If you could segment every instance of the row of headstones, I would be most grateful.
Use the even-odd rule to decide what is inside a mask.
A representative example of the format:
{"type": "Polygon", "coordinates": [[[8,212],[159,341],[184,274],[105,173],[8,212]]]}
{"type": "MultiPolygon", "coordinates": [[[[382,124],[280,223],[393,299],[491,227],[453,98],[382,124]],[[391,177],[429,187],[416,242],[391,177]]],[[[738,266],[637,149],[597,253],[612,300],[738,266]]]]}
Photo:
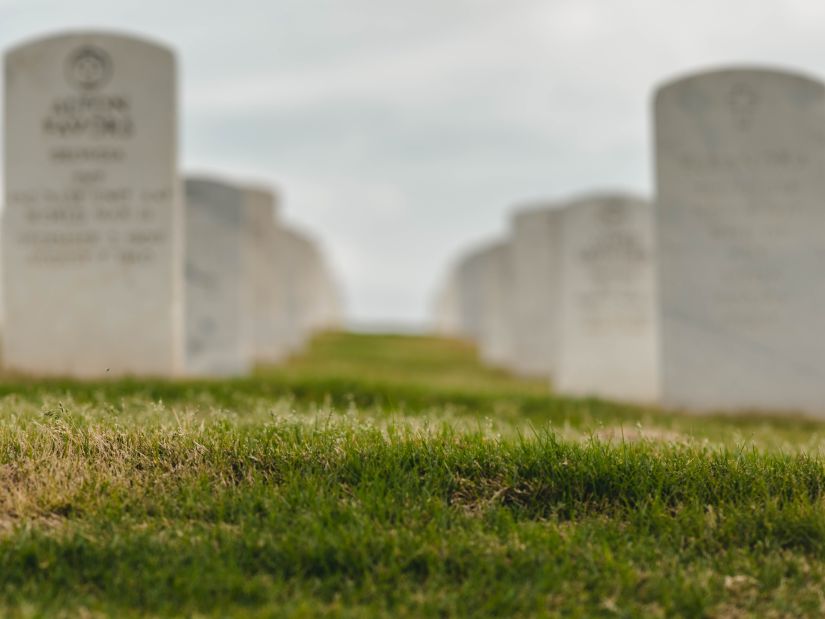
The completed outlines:
{"type": "Polygon", "coordinates": [[[340,303],[333,279],[315,240],[278,221],[273,193],[263,188],[248,188],[208,178],[188,178],[185,183],[185,366],[188,373],[200,375],[230,375],[247,373],[255,362],[275,363],[302,349],[313,333],[337,326],[340,319],[340,303]]]}
{"type": "Polygon", "coordinates": [[[825,414],[825,89],[820,81],[773,70],[731,69],[693,75],[664,85],[657,92],[654,103],[656,194],[653,204],[632,196],[595,195],[515,214],[508,239],[469,253],[453,267],[437,302],[436,320],[441,331],[477,340],[484,359],[520,373],[550,376],[558,392],[663,404],[691,410],[781,410],[825,414]]]}
{"type": "Polygon", "coordinates": [[[438,330],[477,341],[482,360],[527,376],[551,376],[558,392],[647,401],[655,399],[657,379],[654,302],[654,270],[651,211],[648,203],[635,197],[618,195],[591,195],[564,204],[521,210],[512,219],[508,239],[483,246],[465,255],[455,266],[438,299],[436,315],[438,330]]]}
{"type": "Polygon", "coordinates": [[[57,35],[18,46],[5,55],[5,200],[2,229],[3,361],[5,368],[29,374],[91,377],[109,375],[219,375],[245,373],[254,362],[277,362],[300,347],[313,331],[333,325],[339,319],[340,305],[335,283],[316,243],[277,220],[274,193],[208,178],[181,179],[178,169],[177,75],[174,54],[165,47],[137,38],[98,32],[57,35]]]}

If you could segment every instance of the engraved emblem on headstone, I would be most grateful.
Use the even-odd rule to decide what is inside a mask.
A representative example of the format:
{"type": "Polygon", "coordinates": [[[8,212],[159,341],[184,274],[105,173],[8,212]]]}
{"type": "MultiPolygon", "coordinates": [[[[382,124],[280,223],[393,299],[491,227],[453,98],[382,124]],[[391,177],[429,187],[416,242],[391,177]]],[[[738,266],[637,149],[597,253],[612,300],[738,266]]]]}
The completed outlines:
{"type": "Polygon", "coordinates": [[[112,73],[112,64],[109,55],[102,49],[87,45],[74,50],[68,57],[66,61],[66,77],[69,84],[82,91],[95,91],[103,87],[110,80],[112,73]]]}

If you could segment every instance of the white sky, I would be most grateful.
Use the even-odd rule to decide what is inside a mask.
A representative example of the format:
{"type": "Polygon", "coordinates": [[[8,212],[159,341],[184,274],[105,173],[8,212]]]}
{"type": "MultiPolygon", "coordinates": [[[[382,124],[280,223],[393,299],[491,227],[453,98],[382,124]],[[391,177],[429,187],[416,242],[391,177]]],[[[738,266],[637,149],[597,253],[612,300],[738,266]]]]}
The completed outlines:
{"type": "Polygon", "coordinates": [[[509,211],[518,204],[601,188],[651,192],[649,103],[654,85],[677,74],[719,64],[768,63],[825,76],[825,2],[816,0],[331,0],[0,0],[0,46],[4,49],[27,38],[66,28],[113,28],[162,40],[177,50],[182,80],[182,169],[211,171],[271,182],[282,191],[284,215],[321,238],[345,288],[350,318],[362,322],[421,322],[426,320],[430,298],[449,261],[467,246],[505,231],[509,211]]]}

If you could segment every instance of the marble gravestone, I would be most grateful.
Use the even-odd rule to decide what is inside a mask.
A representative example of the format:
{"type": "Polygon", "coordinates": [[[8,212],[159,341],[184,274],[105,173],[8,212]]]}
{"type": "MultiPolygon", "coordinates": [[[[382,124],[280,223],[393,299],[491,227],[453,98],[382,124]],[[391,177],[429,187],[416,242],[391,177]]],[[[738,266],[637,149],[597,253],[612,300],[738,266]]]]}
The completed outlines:
{"type": "Polygon", "coordinates": [[[5,207],[2,248],[5,330],[2,353],[6,367],[29,374],[92,377],[123,375],[176,375],[183,367],[183,324],[182,212],[177,167],[176,67],[169,49],[140,39],[97,32],[79,32],[35,40],[12,49],[5,57],[5,207]]]}
{"type": "Polygon", "coordinates": [[[308,309],[305,319],[306,328],[311,335],[334,326],[336,319],[334,315],[337,311],[334,307],[336,303],[334,282],[320,243],[308,237],[306,247],[308,258],[305,292],[308,309]]]}
{"type": "Polygon", "coordinates": [[[512,259],[513,370],[521,375],[549,377],[555,374],[555,363],[558,347],[558,315],[561,259],[561,210],[548,206],[521,209],[511,219],[512,259]]]}
{"type": "Polygon", "coordinates": [[[660,87],[655,98],[657,213],[657,240],[660,250],[660,287],[662,314],[663,401],[666,405],[698,410],[796,410],[825,415],[825,332],[823,326],[825,243],[825,89],[820,82],[795,74],[757,69],[730,69],[690,76],[660,87]]]}
{"type": "Polygon", "coordinates": [[[251,266],[248,258],[251,232],[246,207],[246,195],[241,188],[209,178],[187,178],[185,184],[185,253],[185,284],[186,368],[188,374],[217,376],[240,375],[251,370],[252,353],[250,349],[248,332],[251,315],[251,266]]]}
{"type": "Polygon", "coordinates": [[[602,397],[642,403],[654,403],[658,397],[658,349],[652,209],[648,202],[629,196],[607,194],[584,197],[567,204],[561,214],[562,255],[559,319],[560,335],[555,386],[558,393],[602,397]]]}
{"type": "Polygon", "coordinates": [[[288,351],[287,337],[285,332],[284,291],[283,273],[278,264],[282,261],[280,231],[276,221],[276,207],[275,194],[268,189],[257,187],[247,187],[245,191],[250,226],[251,291],[251,327],[249,333],[249,345],[255,361],[266,363],[282,362],[288,351]]]}
{"type": "Polygon", "coordinates": [[[286,327],[286,337],[287,347],[290,353],[298,352],[305,344],[312,329],[311,323],[313,310],[313,254],[311,241],[301,233],[285,225],[281,230],[281,257],[279,264],[283,286],[283,310],[286,327]]]}
{"type": "Polygon", "coordinates": [[[483,317],[481,335],[479,345],[480,357],[487,364],[502,368],[510,368],[513,362],[512,313],[512,289],[511,246],[508,241],[502,241],[494,244],[484,253],[482,258],[484,266],[482,301],[485,307],[483,317]]]}
{"type": "Polygon", "coordinates": [[[325,305],[324,278],[325,266],[318,242],[312,238],[302,235],[306,260],[304,264],[301,303],[303,317],[301,322],[305,333],[305,337],[311,337],[323,328],[324,322],[325,305]]]}
{"type": "Polygon", "coordinates": [[[334,325],[335,320],[332,307],[336,301],[329,296],[333,291],[327,268],[317,242],[303,232],[287,226],[281,226],[281,259],[280,263],[284,285],[283,296],[288,348],[290,352],[297,352],[303,349],[313,334],[322,329],[334,325]]]}
{"type": "Polygon", "coordinates": [[[337,280],[323,246],[317,247],[319,263],[318,270],[319,286],[318,292],[319,298],[319,310],[315,325],[317,331],[321,331],[341,328],[343,321],[343,300],[338,287],[337,280]]]}
{"type": "Polygon", "coordinates": [[[316,330],[340,329],[344,323],[344,300],[339,289],[335,275],[321,248],[318,249],[320,263],[318,276],[320,281],[319,291],[319,313],[315,325],[316,330]]]}
{"type": "Polygon", "coordinates": [[[485,245],[472,250],[460,258],[455,270],[456,304],[458,335],[463,338],[477,343],[481,340],[487,306],[485,302],[485,276],[487,261],[486,255],[490,247],[485,245]]]}

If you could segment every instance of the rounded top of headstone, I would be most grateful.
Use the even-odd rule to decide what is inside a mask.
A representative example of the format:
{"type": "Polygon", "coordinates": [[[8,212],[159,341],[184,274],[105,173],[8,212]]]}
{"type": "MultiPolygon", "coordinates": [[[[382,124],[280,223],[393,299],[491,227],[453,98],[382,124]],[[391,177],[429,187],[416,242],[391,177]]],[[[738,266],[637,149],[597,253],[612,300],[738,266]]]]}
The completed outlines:
{"type": "Polygon", "coordinates": [[[280,225],[281,231],[297,243],[304,245],[314,245],[316,241],[312,235],[308,232],[291,224],[280,225]]]}
{"type": "Polygon", "coordinates": [[[262,184],[247,184],[241,186],[247,198],[247,202],[253,210],[267,210],[271,212],[274,221],[280,218],[280,212],[278,196],[277,192],[270,188],[262,184]]]}
{"type": "Polygon", "coordinates": [[[252,184],[246,183],[242,185],[244,189],[249,195],[258,199],[270,201],[274,203],[277,202],[277,193],[269,187],[262,184],[252,184]]]}
{"type": "Polygon", "coordinates": [[[244,196],[242,188],[237,185],[217,177],[207,176],[187,175],[184,180],[184,187],[187,200],[193,199],[198,200],[213,201],[222,206],[230,205],[235,206],[242,200],[244,196]]]}
{"type": "Polygon", "coordinates": [[[638,195],[622,191],[595,191],[574,197],[565,202],[564,207],[566,209],[575,208],[584,205],[589,205],[600,206],[612,204],[627,206],[646,206],[650,204],[650,201],[638,195]]]}
{"type": "Polygon", "coordinates": [[[486,265],[490,264],[490,260],[494,260],[510,251],[511,247],[511,243],[509,239],[498,239],[480,245],[466,253],[457,265],[457,271],[461,272],[474,271],[479,268],[484,269],[486,265]]]}
{"type": "Polygon", "coordinates": [[[763,66],[730,66],[689,73],[675,77],[660,84],[654,91],[654,105],[658,106],[661,100],[673,92],[701,85],[724,84],[735,82],[766,82],[794,84],[796,88],[802,88],[816,92],[820,96],[825,90],[825,85],[816,78],[797,71],[763,66]]]}
{"type": "Polygon", "coordinates": [[[201,187],[205,189],[227,190],[238,191],[242,190],[238,185],[218,176],[195,174],[187,174],[184,180],[186,187],[201,187]]]}
{"type": "Polygon", "coordinates": [[[105,79],[107,70],[107,56],[105,48],[112,44],[139,46],[144,49],[150,49],[174,59],[174,53],[172,48],[163,43],[144,36],[112,31],[96,30],[70,30],[31,38],[9,48],[6,52],[6,57],[11,58],[17,55],[41,48],[45,49],[54,45],[74,44],[76,48],[67,59],[67,79],[81,89],[90,89],[105,79]]]}
{"type": "Polygon", "coordinates": [[[628,225],[639,217],[646,217],[650,212],[651,202],[639,196],[622,192],[602,192],[582,195],[568,201],[564,209],[565,217],[574,219],[583,218],[591,219],[601,225],[613,228],[628,225]]]}
{"type": "Polygon", "coordinates": [[[205,173],[187,173],[184,177],[184,186],[187,193],[207,194],[211,193],[230,194],[246,197],[246,187],[239,183],[231,179],[219,174],[205,173]]]}
{"type": "Polygon", "coordinates": [[[544,221],[550,219],[562,209],[563,204],[557,201],[537,201],[535,202],[522,204],[511,211],[510,218],[513,227],[531,224],[535,222],[544,221]]]}
{"type": "Polygon", "coordinates": [[[488,255],[504,244],[505,241],[501,239],[495,239],[482,242],[479,243],[467,250],[459,259],[459,265],[471,263],[476,261],[484,256],[488,255]]]}
{"type": "Polygon", "coordinates": [[[228,224],[237,224],[242,218],[242,207],[245,202],[245,197],[241,188],[236,185],[212,177],[202,176],[204,177],[187,176],[184,181],[184,186],[187,209],[193,207],[202,212],[206,212],[228,224]]]}
{"type": "Polygon", "coordinates": [[[156,90],[175,93],[176,58],[171,49],[159,43],[131,35],[100,31],[69,31],[25,41],[7,51],[4,58],[6,82],[12,90],[23,87],[63,93],[81,97],[92,96],[116,91],[120,95],[132,93],[151,93],[143,96],[143,100],[152,100],[156,90]],[[134,79],[138,76],[146,79],[134,79]]]}

